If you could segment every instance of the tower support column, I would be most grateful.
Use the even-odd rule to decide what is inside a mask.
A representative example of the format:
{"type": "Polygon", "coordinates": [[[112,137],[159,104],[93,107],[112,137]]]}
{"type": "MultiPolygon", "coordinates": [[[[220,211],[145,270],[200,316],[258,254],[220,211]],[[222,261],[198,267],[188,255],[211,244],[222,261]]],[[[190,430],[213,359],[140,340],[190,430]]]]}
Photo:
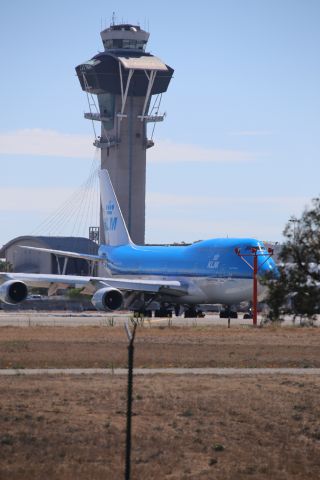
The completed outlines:
{"type": "MultiPolygon", "coordinates": [[[[150,34],[136,25],[127,24],[113,25],[101,32],[101,36],[105,51],[96,55],[90,60],[76,67],[76,71],[82,88],[88,95],[97,95],[100,112],[90,112],[85,114],[85,118],[101,122],[101,136],[95,140],[94,145],[101,148],[101,168],[108,170],[113,185],[131,238],[136,244],[144,244],[145,232],[146,155],[146,150],[153,145],[153,140],[147,138],[146,123],[162,121],[165,115],[158,115],[158,108],[148,114],[152,96],[161,94],[167,90],[174,70],[156,57],[144,51],[150,34]]],[[[100,216],[101,241],[105,241],[102,216],[100,216]]]]}

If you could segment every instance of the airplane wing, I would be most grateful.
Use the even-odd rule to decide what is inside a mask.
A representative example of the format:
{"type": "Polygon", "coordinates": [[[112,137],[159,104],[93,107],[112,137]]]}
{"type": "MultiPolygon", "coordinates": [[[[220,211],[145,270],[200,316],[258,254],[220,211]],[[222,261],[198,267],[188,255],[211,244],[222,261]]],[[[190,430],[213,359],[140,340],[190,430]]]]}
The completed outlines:
{"type": "Polygon", "coordinates": [[[187,292],[187,288],[183,287],[180,281],[156,280],[147,280],[133,279],[135,280],[128,279],[114,278],[110,277],[112,278],[101,279],[100,278],[96,284],[96,278],[91,278],[91,284],[95,284],[100,287],[107,286],[111,286],[119,289],[125,291],[133,291],[149,293],[159,293],[171,295],[176,296],[184,296],[187,292]]]}
{"type": "Polygon", "coordinates": [[[106,258],[96,255],[86,254],[67,251],[43,248],[39,247],[25,246],[19,245],[19,247],[24,249],[54,254],[69,257],[75,258],[84,259],[91,261],[99,261],[103,262],[106,261],[106,258]]]}
{"type": "Polygon", "coordinates": [[[182,296],[187,293],[187,289],[182,285],[180,281],[174,280],[158,280],[138,279],[116,278],[65,275],[45,274],[32,274],[22,273],[0,272],[0,284],[10,281],[18,281],[22,282],[28,287],[37,287],[50,288],[54,285],[58,288],[72,287],[77,288],[83,288],[83,293],[93,294],[100,289],[107,287],[115,288],[124,291],[168,294],[174,296],[182,296]]]}

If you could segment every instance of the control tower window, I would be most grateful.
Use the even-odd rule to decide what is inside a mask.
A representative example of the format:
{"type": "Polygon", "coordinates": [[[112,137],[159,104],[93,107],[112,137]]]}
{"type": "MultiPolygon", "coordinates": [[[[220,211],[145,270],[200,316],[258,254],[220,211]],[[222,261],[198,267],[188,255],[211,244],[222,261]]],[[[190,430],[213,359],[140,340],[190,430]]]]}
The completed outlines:
{"type": "Polygon", "coordinates": [[[104,40],[104,44],[105,48],[110,49],[123,48],[123,40],[121,39],[113,39],[109,40],[104,40]]]}
{"type": "Polygon", "coordinates": [[[136,48],[139,49],[144,50],[146,45],[146,42],[144,41],[137,41],[137,45],[136,48]]]}
{"type": "Polygon", "coordinates": [[[145,41],[140,41],[132,39],[108,39],[103,42],[106,49],[135,49],[144,50],[146,43],[145,41]]]}
{"type": "Polygon", "coordinates": [[[121,39],[114,39],[113,42],[113,48],[123,48],[123,40],[121,39]]]}

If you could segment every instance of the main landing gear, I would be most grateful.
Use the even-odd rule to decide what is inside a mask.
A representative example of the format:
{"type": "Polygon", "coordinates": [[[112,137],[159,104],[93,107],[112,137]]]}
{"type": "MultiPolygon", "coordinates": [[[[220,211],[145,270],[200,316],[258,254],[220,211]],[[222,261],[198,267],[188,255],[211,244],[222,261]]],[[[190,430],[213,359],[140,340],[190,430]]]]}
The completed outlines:
{"type": "MultiPolygon", "coordinates": [[[[183,315],[183,309],[180,305],[176,305],[173,311],[173,306],[169,307],[164,306],[160,306],[157,310],[154,311],[154,316],[158,318],[172,318],[174,312],[176,317],[183,315]]],[[[202,310],[195,308],[189,308],[184,311],[184,318],[203,318],[205,315],[202,310]]],[[[152,318],[152,310],[146,309],[140,309],[134,311],[134,318],[152,318]]]]}
{"type": "Polygon", "coordinates": [[[184,317],[187,318],[202,318],[206,315],[200,310],[195,309],[193,308],[189,308],[191,309],[187,309],[184,313],[184,317]]]}
{"type": "Polygon", "coordinates": [[[219,317],[222,318],[230,318],[237,319],[238,317],[238,316],[237,312],[228,308],[225,309],[220,311],[219,317]]]}
{"type": "Polygon", "coordinates": [[[135,318],[151,318],[152,316],[152,311],[150,310],[136,310],[133,315],[134,315],[135,318]]]}
{"type": "Polygon", "coordinates": [[[164,307],[160,307],[160,309],[156,310],[155,313],[155,317],[162,318],[172,318],[172,310],[164,307]]]}

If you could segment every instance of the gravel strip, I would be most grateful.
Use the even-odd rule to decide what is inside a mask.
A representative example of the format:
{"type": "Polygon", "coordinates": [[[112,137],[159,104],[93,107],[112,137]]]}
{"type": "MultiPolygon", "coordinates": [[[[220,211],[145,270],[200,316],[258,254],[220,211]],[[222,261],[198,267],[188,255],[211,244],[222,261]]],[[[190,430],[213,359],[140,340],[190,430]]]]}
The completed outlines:
{"type": "MultiPolygon", "coordinates": [[[[214,375],[225,376],[248,375],[246,376],[255,375],[320,375],[320,368],[137,368],[133,370],[135,375],[153,375],[157,374],[186,375],[214,375]]],[[[127,375],[127,369],[123,368],[108,369],[100,368],[64,368],[66,369],[51,368],[45,369],[41,368],[27,369],[0,369],[0,375],[6,376],[23,375],[110,375],[127,375]]]]}

